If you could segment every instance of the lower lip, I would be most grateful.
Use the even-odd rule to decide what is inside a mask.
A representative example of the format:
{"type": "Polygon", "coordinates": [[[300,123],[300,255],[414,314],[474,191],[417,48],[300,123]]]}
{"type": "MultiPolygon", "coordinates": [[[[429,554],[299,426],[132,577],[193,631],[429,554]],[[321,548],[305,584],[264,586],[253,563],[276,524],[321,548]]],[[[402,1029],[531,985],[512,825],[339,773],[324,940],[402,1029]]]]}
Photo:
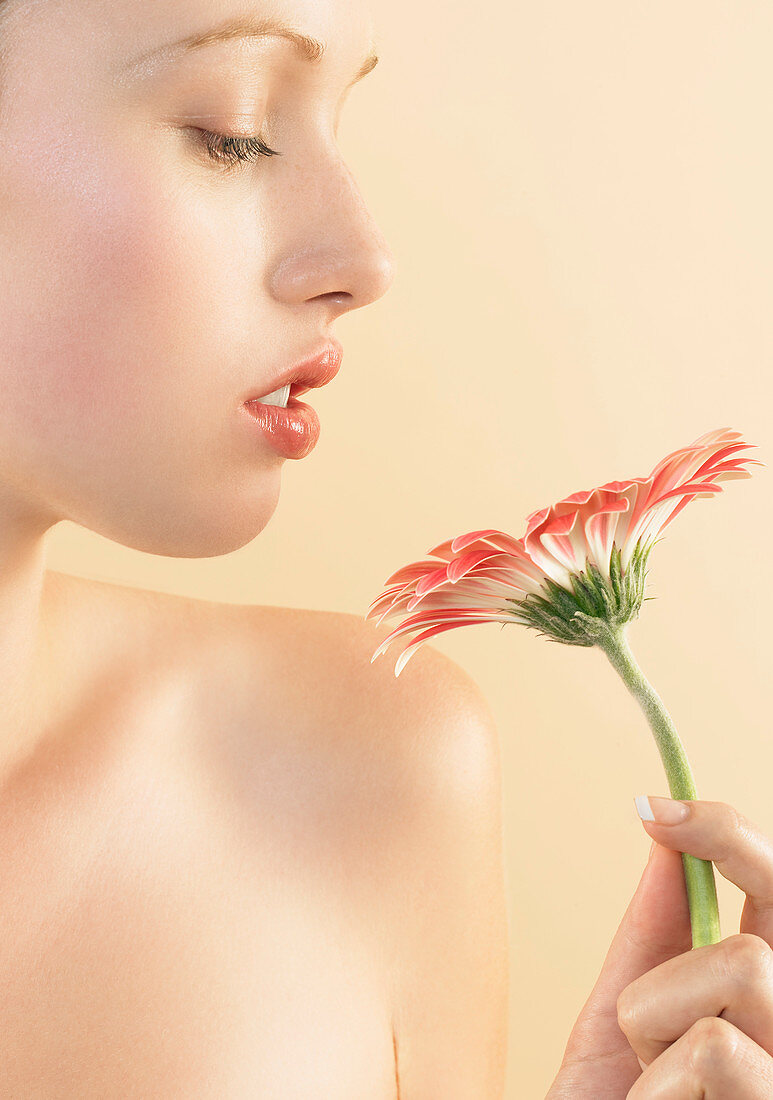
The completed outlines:
{"type": "Polygon", "coordinates": [[[320,425],[318,415],[314,409],[290,396],[286,408],[266,404],[256,401],[247,402],[242,406],[261,431],[264,437],[275,450],[285,458],[298,459],[305,457],[316,445],[320,432],[320,425]]]}

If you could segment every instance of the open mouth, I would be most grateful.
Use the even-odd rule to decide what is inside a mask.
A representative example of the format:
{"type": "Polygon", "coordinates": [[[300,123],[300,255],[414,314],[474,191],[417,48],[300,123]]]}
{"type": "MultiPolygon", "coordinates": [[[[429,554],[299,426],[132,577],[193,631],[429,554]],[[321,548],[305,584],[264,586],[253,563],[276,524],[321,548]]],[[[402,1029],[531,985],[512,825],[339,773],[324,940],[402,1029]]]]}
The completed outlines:
{"type": "Polygon", "coordinates": [[[301,382],[295,382],[286,385],[260,398],[252,398],[244,404],[253,404],[257,403],[276,406],[286,408],[290,402],[295,400],[300,395],[309,391],[312,387],[306,385],[301,382]]]}
{"type": "Polygon", "coordinates": [[[256,398],[249,402],[249,404],[256,403],[283,407],[287,407],[293,385],[289,384],[262,397],[258,403],[256,398]]]}

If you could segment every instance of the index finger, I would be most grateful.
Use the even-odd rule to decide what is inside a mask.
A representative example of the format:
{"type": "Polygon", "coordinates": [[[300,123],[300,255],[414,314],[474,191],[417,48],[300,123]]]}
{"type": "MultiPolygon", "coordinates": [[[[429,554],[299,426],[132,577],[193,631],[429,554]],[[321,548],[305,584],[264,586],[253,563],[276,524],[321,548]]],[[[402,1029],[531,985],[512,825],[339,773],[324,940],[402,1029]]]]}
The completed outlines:
{"type": "Polygon", "coordinates": [[[650,837],[660,845],[713,862],[722,875],[741,889],[746,895],[739,931],[756,934],[773,946],[773,844],[758,826],[727,803],[701,800],[674,800],[653,796],[637,801],[645,813],[648,805],[656,820],[666,805],[682,805],[688,808],[688,815],[682,822],[668,825],[642,816],[643,825],[650,837]]]}

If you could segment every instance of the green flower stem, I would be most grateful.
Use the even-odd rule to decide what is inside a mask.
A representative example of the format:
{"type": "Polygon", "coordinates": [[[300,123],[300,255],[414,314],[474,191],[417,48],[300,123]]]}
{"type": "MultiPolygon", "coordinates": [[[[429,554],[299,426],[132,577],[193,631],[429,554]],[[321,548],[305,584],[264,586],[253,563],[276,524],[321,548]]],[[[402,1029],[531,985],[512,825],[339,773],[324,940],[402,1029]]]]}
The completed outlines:
{"type": "MultiPolygon", "coordinates": [[[[665,770],[672,799],[693,801],[697,796],[691,771],[684,749],[672,720],[658,695],[642,673],[629,647],[624,625],[610,625],[608,631],[599,632],[596,642],[603,650],[629,690],[639,703],[652,729],[665,770]]],[[[713,863],[682,852],[682,857],[688,900],[692,933],[692,946],[696,947],[719,942],[721,937],[713,863]]]]}

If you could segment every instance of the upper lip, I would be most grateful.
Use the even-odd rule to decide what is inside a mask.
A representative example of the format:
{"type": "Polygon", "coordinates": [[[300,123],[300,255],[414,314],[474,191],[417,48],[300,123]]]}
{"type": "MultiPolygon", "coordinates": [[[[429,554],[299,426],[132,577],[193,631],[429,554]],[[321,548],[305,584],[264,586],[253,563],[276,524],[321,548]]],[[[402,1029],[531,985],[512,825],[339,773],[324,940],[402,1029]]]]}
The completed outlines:
{"type": "Polygon", "coordinates": [[[242,402],[257,401],[287,385],[291,385],[291,396],[295,397],[311,389],[324,386],[334,378],[340,369],[344,349],[338,340],[330,337],[321,350],[291,367],[266,385],[260,394],[252,393],[242,402]]]}

